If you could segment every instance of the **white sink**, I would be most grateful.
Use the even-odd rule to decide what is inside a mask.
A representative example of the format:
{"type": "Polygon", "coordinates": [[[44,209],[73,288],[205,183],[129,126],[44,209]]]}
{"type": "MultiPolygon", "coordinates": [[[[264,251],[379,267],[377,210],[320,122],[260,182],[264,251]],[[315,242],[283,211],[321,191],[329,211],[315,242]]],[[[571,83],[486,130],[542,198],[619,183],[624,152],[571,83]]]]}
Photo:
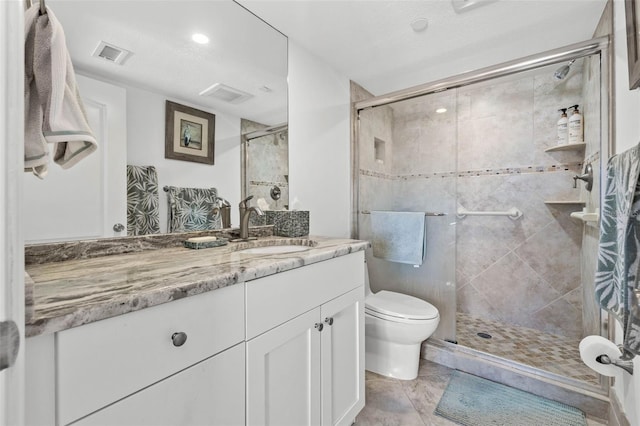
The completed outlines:
{"type": "Polygon", "coordinates": [[[275,245],[277,246],[273,246],[255,247],[245,249],[238,251],[242,253],[255,254],[274,254],[295,252],[307,250],[311,247],[300,245],[275,245]]]}

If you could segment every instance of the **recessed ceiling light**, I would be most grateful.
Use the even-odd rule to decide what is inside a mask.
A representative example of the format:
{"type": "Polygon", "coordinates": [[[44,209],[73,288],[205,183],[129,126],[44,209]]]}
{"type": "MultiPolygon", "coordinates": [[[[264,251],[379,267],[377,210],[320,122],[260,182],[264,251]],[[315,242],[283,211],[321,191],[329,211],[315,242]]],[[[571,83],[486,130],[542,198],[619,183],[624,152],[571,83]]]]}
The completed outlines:
{"type": "Polygon", "coordinates": [[[441,114],[447,112],[447,109],[443,107],[439,107],[441,108],[436,109],[436,113],[441,114]]]}
{"type": "Polygon", "coordinates": [[[200,33],[196,33],[192,35],[192,40],[197,43],[202,44],[206,44],[209,42],[209,38],[205,35],[200,33]]]}
{"type": "Polygon", "coordinates": [[[425,18],[418,18],[414,20],[410,24],[414,32],[421,32],[427,29],[428,25],[428,20],[425,18]]]}

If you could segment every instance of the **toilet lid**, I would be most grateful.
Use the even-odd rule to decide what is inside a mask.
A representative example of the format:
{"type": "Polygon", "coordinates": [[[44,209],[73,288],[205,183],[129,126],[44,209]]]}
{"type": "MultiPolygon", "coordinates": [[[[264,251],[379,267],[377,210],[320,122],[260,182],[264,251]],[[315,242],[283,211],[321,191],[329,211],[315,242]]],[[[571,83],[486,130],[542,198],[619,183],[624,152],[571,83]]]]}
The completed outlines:
{"type": "Polygon", "coordinates": [[[365,301],[365,307],[368,311],[395,317],[409,319],[422,320],[433,319],[439,317],[439,312],[434,306],[425,301],[415,297],[399,293],[387,291],[384,290],[377,293],[369,295],[365,301]]]}

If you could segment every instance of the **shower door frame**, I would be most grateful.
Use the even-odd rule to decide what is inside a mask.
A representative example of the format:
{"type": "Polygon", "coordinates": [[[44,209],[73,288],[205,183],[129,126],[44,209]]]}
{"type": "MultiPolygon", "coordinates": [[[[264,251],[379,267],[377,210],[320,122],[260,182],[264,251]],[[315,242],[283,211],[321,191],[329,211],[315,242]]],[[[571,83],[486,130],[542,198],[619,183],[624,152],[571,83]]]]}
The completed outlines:
{"type": "MultiPolygon", "coordinates": [[[[609,109],[614,107],[613,96],[613,64],[610,36],[603,36],[581,42],[472,71],[352,103],[351,119],[352,123],[351,162],[351,193],[352,197],[351,218],[351,237],[355,239],[359,238],[359,184],[360,176],[359,151],[360,115],[361,111],[441,92],[495,79],[526,71],[598,54],[600,58],[600,177],[605,175],[607,160],[614,151],[613,123],[615,111],[609,109]]],[[[600,375],[600,386],[596,387],[579,381],[527,366],[523,369],[549,379],[606,395],[610,386],[610,379],[600,375]]],[[[602,315],[600,321],[600,335],[606,335],[610,340],[614,340],[614,327],[608,327],[613,321],[610,315],[602,315]]],[[[603,198],[605,180],[600,179],[600,206],[603,198]]],[[[513,367],[516,363],[507,359],[506,365],[513,367]]],[[[496,360],[495,356],[487,354],[488,359],[496,360]]],[[[464,348],[473,353],[478,351],[464,348]]]]}

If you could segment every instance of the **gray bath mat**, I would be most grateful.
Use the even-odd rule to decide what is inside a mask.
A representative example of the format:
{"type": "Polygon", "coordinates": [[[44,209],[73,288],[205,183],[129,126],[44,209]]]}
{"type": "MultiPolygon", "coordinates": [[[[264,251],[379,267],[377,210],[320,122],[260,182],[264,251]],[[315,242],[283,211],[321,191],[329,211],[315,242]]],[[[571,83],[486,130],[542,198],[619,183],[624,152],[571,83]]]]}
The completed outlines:
{"type": "Polygon", "coordinates": [[[586,421],[584,413],[576,408],[462,372],[455,371],[435,411],[436,414],[464,426],[494,426],[498,425],[539,426],[586,426],[586,421]]]}

